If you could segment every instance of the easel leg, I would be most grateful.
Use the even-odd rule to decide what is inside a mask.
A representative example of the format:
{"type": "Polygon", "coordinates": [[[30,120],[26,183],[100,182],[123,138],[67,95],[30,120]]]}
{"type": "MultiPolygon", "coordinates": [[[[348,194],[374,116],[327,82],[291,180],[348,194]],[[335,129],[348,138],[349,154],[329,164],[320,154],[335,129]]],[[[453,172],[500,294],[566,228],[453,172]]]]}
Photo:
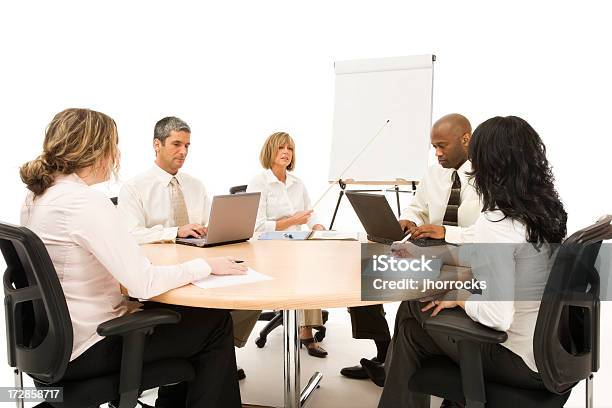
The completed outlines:
{"type": "Polygon", "coordinates": [[[401,215],[400,197],[399,194],[400,190],[398,185],[395,185],[394,189],[395,189],[397,203],[398,213],[398,220],[401,215]]]}
{"type": "Polygon", "coordinates": [[[339,207],[342,198],[344,194],[344,191],[346,187],[346,185],[343,181],[339,180],[338,182],[341,190],[340,189],[339,196],[337,202],[331,222],[328,230],[332,230],[339,207]]]}

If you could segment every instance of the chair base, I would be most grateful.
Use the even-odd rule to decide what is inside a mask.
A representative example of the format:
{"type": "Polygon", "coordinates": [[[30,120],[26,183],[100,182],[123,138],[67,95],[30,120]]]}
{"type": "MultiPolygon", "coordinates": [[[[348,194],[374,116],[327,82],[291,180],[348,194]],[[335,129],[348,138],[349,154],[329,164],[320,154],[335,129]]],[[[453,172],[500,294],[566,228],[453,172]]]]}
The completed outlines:
{"type": "MultiPolygon", "coordinates": [[[[262,312],[258,320],[261,321],[269,321],[260,332],[259,337],[255,341],[258,348],[263,348],[266,344],[268,335],[276,328],[282,325],[282,312],[276,311],[271,312],[262,312]]],[[[321,342],[325,338],[326,332],[326,328],[323,326],[318,326],[314,328],[318,331],[314,334],[314,338],[317,342],[321,342]]],[[[324,325],[329,317],[329,312],[326,310],[322,310],[322,319],[324,325]]]]}
{"type": "MultiPolygon", "coordinates": [[[[452,360],[442,357],[428,359],[422,366],[410,379],[408,387],[411,391],[432,395],[445,399],[465,403],[462,387],[460,369],[452,360]]],[[[561,395],[555,394],[545,390],[519,389],[492,382],[486,382],[485,386],[487,402],[487,406],[498,408],[562,408],[569,397],[571,391],[561,395]]]]}
{"type": "MultiPolygon", "coordinates": [[[[41,407],[81,408],[86,407],[97,407],[102,404],[119,399],[119,376],[114,374],[103,377],[96,377],[95,379],[72,382],[61,382],[53,384],[54,387],[63,387],[64,391],[64,403],[43,405],[41,407]]],[[[143,370],[141,385],[141,391],[164,385],[188,381],[195,377],[195,373],[191,364],[186,359],[167,359],[161,361],[145,364],[143,370]]],[[[48,386],[48,385],[37,383],[35,379],[35,386],[48,386]]]]}

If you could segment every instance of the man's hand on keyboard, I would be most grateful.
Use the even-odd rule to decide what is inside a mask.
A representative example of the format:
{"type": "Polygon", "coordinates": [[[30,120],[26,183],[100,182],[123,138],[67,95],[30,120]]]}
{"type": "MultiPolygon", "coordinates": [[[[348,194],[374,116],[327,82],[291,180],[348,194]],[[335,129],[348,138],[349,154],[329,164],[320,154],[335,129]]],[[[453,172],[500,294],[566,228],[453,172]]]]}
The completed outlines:
{"type": "Polygon", "coordinates": [[[408,232],[406,233],[411,233],[417,228],[415,223],[411,221],[407,220],[399,220],[400,225],[403,231],[408,232]]]}
{"type": "Polygon", "coordinates": [[[423,225],[415,228],[412,233],[411,239],[415,240],[418,239],[424,238],[445,239],[445,227],[436,225],[423,225]]]}

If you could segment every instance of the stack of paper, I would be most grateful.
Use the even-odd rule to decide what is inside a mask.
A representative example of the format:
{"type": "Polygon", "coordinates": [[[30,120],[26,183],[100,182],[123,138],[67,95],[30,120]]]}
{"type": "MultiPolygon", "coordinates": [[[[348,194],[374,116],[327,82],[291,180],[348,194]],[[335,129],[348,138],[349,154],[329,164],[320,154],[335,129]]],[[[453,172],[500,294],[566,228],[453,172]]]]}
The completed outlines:
{"type": "Polygon", "coordinates": [[[308,239],[311,234],[311,231],[301,231],[271,231],[265,232],[260,235],[258,239],[261,240],[304,240],[308,239]]]}
{"type": "Polygon", "coordinates": [[[352,233],[333,231],[313,231],[309,238],[311,240],[355,240],[355,241],[359,240],[359,233],[352,233]]]}
{"type": "Polygon", "coordinates": [[[261,281],[272,280],[273,278],[258,272],[248,267],[247,273],[244,275],[211,275],[199,281],[193,282],[193,284],[201,288],[206,289],[225,287],[250,283],[253,283],[261,281]]]}
{"type": "Polygon", "coordinates": [[[318,230],[316,231],[271,231],[262,233],[259,237],[259,240],[359,240],[359,233],[351,233],[332,231],[318,230]]]}

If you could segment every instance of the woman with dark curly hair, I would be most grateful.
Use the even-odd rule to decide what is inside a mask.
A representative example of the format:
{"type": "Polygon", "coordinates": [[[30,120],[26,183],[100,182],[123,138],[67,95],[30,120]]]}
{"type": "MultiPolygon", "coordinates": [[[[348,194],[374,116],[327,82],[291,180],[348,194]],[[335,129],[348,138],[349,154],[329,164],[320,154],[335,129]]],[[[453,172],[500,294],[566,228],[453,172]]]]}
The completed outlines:
{"type": "Polygon", "coordinates": [[[483,211],[501,211],[505,217],[521,222],[525,227],[527,234],[527,243],[559,243],[566,236],[566,227],[567,215],[554,187],[554,178],[546,156],[546,148],[535,130],[523,119],[513,116],[491,118],[479,126],[473,134],[468,154],[472,162],[475,189],[482,196],[483,211]]]}
{"type": "MultiPolygon", "coordinates": [[[[492,118],[484,122],[474,131],[469,147],[469,158],[472,162],[474,185],[482,200],[484,210],[474,225],[475,244],[469,251],[473,274],[481,282],[487,282],[480,295],[456,290],[426,304],[411,301],[409,316],[397,324],[393,353],[386,360],[387,376],[379,407],[430,407],[430,396],[409,391],[406,380],[430,357],[443,354],[458,362],[459,352],[457,343],[447,336],[428,333],[423,328],[424,321],[433,318],[443,309],[461,307],[472,320],[494,329],[507,332],[508,340],[501,344],[481,344],[482,364],[485,378],[501,384],[532,389],[545,389],[534,360],[533,339],[540,302],[552,262],[550,244],[560,242],[565,237],[567,215],[554,187],[554,178],[546,156],[545,146],[536,131],[523,119],[510,116],[492,118]]],[[[459,402],[444,401],[443,407],[464,406],[459,402]]]]}

